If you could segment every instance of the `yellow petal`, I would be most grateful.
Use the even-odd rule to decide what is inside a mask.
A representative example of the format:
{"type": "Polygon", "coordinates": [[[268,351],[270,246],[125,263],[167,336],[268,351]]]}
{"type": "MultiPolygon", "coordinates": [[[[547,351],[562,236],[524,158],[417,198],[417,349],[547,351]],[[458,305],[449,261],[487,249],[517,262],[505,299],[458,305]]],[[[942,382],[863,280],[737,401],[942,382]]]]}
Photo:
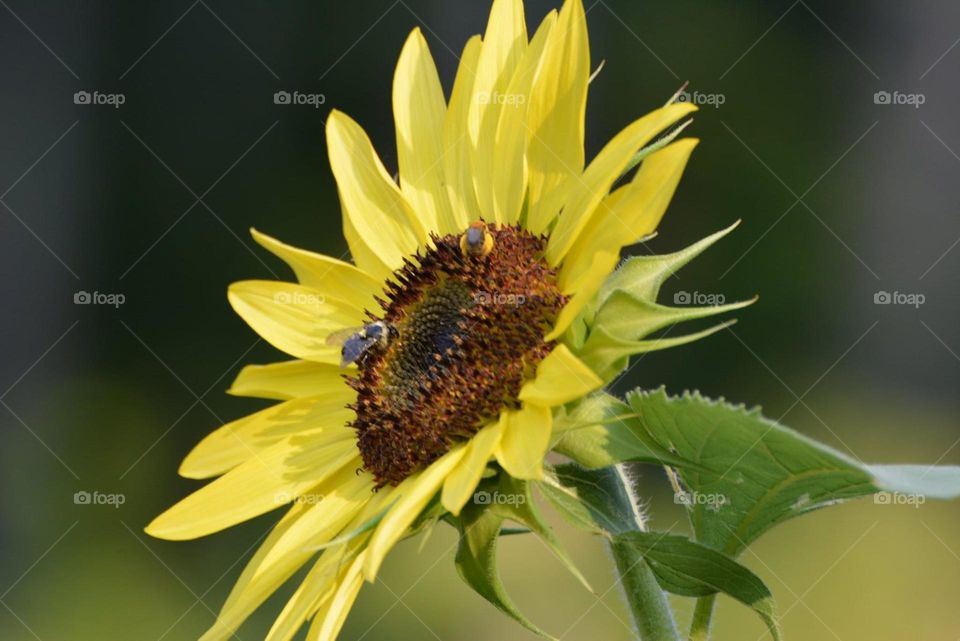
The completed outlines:
{"type": "Polygon", "coordinates": [[[492,189],[495,218],[507,224],[514,224],[518,221],[526,193],[527,179],[526,151],[528,135],[526,118],[530,89],[539,67],[547,38],[556,21],[556,11],[550,11],[542,22],[521,59],[505,93],[494,138],[496,145],[496,160],[492,167],[492,189]]]}
{"type": "MultiPolygon", "coordinates": [[[[322,621],[328,610],[334,594],[351,562],[366,545],[370,532],[358,535],[343,544],[331,547],[322,552],[319,561],[305,578],[298,589],[272,627],[267,641],[286,640],[295,634],[305,619],[315,614],[322,621]]],[[[371,483],[365,487],[357,498],[363,507],[342,530],[351,532],[362,526],[381,513],[388,506],[390,491],[373,492],[371,483]]],[[[329,479],[324,485],[334,487],[334,479],[329,479]]],[[[305,549],[310,554],[314,553],[311,545],[305,549]]],[[[262,569],[256,576],[262,576],[262,569]]]]}
{"type": "Polygon", "coordinates": [[[339,346],[326,344],[326,340],[330,333],[348,327],[361,325],[365,318],[362,312],[340,300],[326,296],[315,290],[296,284],[270,281],[241,281],[231,285],[228,290],[228,300],[233,308],[258,334],[275,347],[286,353],[298,358],[320,362],[338,364],[341,357],[339,346]]]}
{"type": "Polygon", "coordinates": [[[408,528],[439,489],[450,472],[459,464],[465,452],[465,448],[461,446],[448,452],[420,473],[409,477],[393,490],[399,498],[377,527],[368,547],[369,554],[363,569],[364,576],[371,582],[375,579],[378,570],[388,552],[405,533],[408,528]]]}
{"type": "MultiPolygon", "coordinates": [[[[618,208],[620,200],[627,194],[627,186],[622,186],[603,198],[597,208],[597,222],[584,230],[573,248],[560,266],[558,283],[562,291],[574,291],[576,284],[583,281],[590,269],[598,251],[589,240],[595,237],[594,233],[604,234],[598,229],[601,225],[600,218],[611,214],[618,208]],[[593,253],[587,253],[588,249],[593,253]]],[[[619,256],[620,252],[620,246],[607,249],[605,253],[612,255],[619,256]]]]}
{"type": "Polygon", "coordinates": [[[535,378],[523,386],[518,398],[523,402],[546,407],[555,407],[582,397],[602,386],[604,382],[563,344],[554,348],[551,353],[538,364],[535,378]]]}
{"type": "Polygon", "coordinates": [[[353,250],[353,242],[361,242],[391,270],[399,268],[404,257],[412,255],[426,238],[425,231],[398,187],[391,179],[362,128],[346,114],[333,110],[328,118],[326,130],[330,164],[336,180],[344,213],[357,235],[352,239],[347,236],[353,250]]]}
{"type": "Polygon", "coordinates": [[[356,444],[348,439],[314,448],[300,439],[291,437],[271,446],[182,500],[155,519],[145,530],[154,537],[172,540],[187,540],[216,532],[282,506],[356,459],[356,444]]]}
{"type": "Polygon", "coordinates": [[[280,586],[262,586],[257,591],[248,589],[256,575],[260,563],[283,532],[294,523],[307,508],[306,504],[294,504],[274,527],[247,564],[231,591],[216,620],[208,631],[201,637],[199,641],[221,641],[231,638],[236,630],[256,607],[272,594],[280,586]],[[239,597],[245,591],[249,602],[237,608],[239,597]]]}
{"type": "Polygon", "coordinates": [[[468,114],[468,129],[472,148],[471,161],[473,179],[481,215],[488,219],[496,220],[493,201],[493,185],[492,170],[497,159],[496,130],[508,85],[527,46],[527,37],[522,0],[494,0],[478,59],[475,81],[468,114]]]}
{"type": "Polygon", "coordinates": [[[549,238],[546,256],[551,265],[558,265],[591,219],[599,202],[606,196],[615,180],[620,176],[633,155],[646,143],[662,130],[697,108],[689,103],[671,104],[657,110],[632,123],[615,136],[601,151],[585,170],[580,178],[570,182],[562,214],[549,238]]]}
{"type": "Polygon", "coordinates": [[[262,365],[248,365],[243,368],[227,392],[231,395],[281,400],[286,400],[334,393],[346,397],[343,369],[336,365],[302,360],[296,360],[262,365]]]}
{"type": "Polygon", "coordinates": [[[463,230],[473,221],[480,217],[480,211],[475,192],[470,162],[471,146],[467,128],[468,111],[471,103],[476,70],[481,46],[480,36],[474,36],[467,43],[462,53],[449,104],[443,129],[443,165],[455,223],[454,232],[463,230]]]}
{"type": "Polygon", "coordinates": [[[594,254],[599,251],[618,253],[622,247],[635,243],[656,229],[675,191],[691,153],[698,141],[694,139],[682,139],[652,154],[644,160],[633,180],[626,186],[618,190],[602,201],[595,215],[595,220],[585,229],[565,260],[561,272],[561,284],[565,279],[576,280],[588,269],[594,254]]]}
{"type": "Polygon", "coordinates": [[[393,273],[393,269],[379,256],[365,237],[361,236],[354,226],[349,216],[344,213],[342,217],[342,229],[349,248],[352,259],[362,270],[382,283],[388,280],[393,273]]]}
{"type": "Polygon", "coordinates": [[[316,607],[332,597],[339,583],[338,578],[340,566],[344,561],[346,548],[342,547],[323,553],[307,574],[274,622],[264,641],[288,641],[293,638],[316,607]]]}
{"type": "Polygon", "coordinates": [[[531,480],[543,478],[543,460],[548,448],[552,427],[552,416],[549,408],[532,405],[525,405],[520,411],[506,411],[507,417],[505,428],[496,452],[496,457],[501,466],[514,478],[531,480]]]}
{"type": "Polygon", "coordinates": [[[420,217],[425,230],[446,234],[458,230],[452,212],[444,180],[442,158],[445,152],[442,142],[446,106],[443,92],[431,54],[421,31],[418,27],[410,34],[401,53],[395,73],[392,98],[396,130],[400,183],[404,195],[420,217]]]}
{"type": "Polygon", "coordinates": [[[447,477],[444,483],[441,498],[444,508],[455,515],[459,515],[460,511],[473,494],[499,442],[504,426],[504,414],[496,423],[486,426],[473,436],[466,447],[466,452],[461,462],[447,477]]]}
{"type": "Polygon", "coordinates": [[[585,14],[580,0],[567,0],[560,11],[557,22],[547,40],[540,70],[531,89],[527,118],[529,141],[527,156],[529,171],[529,206],[526,227],[536,234],[544,233],[563,205],[563,186],[580,175],[584,162],[584,122],[590,65],[589,49],[585,14]]]}
{"type": "Polygon", "coordinates": [[[341,381],[342,390],[314,397],[293,400],[278,404],[224,425],[206,436],[187,456],[181,465],[179,473],[188,478],[202,479],[220,475],[253,457],[261,455],[263,451],[289,436],[306,435],[317,441],[332,442],[355,439],[356,432],[346,424],[356,415],[345,406],[355,399],[356,394],[341,381]]]}
{"type": "Polygon", "coordinates": [[[370,553],[366,549],[357,556],[340,579],[339,585],[331,600],[323,618],[318,618],[320,625],[311,626],[307,636],[308,641],[335,641],[358,594],[362,584],[363,576],[362,571],[370,553]]]}
{"type": "Polygon", "coordinates": [[[383,289],[383,283],[375,279],[351,264],[326,256],[288,245],[252,228],[251,233],[256,242],[286,262],[293,270],[300,284],[316,290],[323,294],[342,300],[360,310],[379,308],[373,297],[383,289]]]}
{"type": "MultiPolygon", "coordinates": [[[[347,466],[339,472],[313,488],[298,500],[296,518],[284,518],[248,563],[221,610],[216,623],[202,641],[230,638],[238,626],[315,554],[314,548],[316,540],[325,537],[330,538],[359,515],[372,497],[373,482],[369,476],[362,478],[356,476],[352,466],[347,466]]],[[[343,550],[335,548],[322,553],[321,564],[334,567],[330,576],[314,576],[313,580],[328,579],[328,584],[309,587],[321,590],[332,587],[329,582],[336,578],[336,564],[343,550]]]]}
{"type": "Polygon", "coordinates": [[[570,326],[577,316],[590,301],[602,285],[606,278],[613,270],[619,260],[618,255],[604,252],[597,252],[594,256],[590,267],[578,281],[573,283],[567,293],[575,292],[559,314],[553,330],[545,336],[545,340],[554,340],[560,337],[570,326]]]}

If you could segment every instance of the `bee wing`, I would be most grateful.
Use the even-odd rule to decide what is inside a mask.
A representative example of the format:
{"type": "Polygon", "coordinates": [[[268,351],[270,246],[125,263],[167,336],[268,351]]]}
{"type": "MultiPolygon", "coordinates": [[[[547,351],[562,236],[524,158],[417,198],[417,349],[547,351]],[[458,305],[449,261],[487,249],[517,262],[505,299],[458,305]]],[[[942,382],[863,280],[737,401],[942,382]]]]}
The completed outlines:
{"type": "Polygon", "coordinates": [[[360,327],[356,327],[341,329],[330,333],[325,340],[326,345],[332,345],[341,346],[349,339],[353,336],[358,334],[363,328],[361,325],[360,327]]]}
{"type": "Polygon", "coordinates": [[[352,363],[356,362],[371,346],[377,342],[377,338],[368,337],[364,338],[355,335],[344,342],[341,352],[341,368],[345,368],[352,363]]]}

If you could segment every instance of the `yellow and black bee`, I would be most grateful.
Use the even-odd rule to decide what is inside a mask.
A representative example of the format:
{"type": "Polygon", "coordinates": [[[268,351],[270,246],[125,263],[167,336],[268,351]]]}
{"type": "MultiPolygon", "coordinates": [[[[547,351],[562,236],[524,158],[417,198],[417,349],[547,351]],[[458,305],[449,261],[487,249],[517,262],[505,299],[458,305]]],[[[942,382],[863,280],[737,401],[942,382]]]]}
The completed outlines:
{"type": "Polygon", "coordinates": [[[490,254],[494,246],[494,239],[487,226],[483,221],[477,221],[472,223],[460,237],[460,248],[464,255],[476,258],[484,258],[490,254]]]}

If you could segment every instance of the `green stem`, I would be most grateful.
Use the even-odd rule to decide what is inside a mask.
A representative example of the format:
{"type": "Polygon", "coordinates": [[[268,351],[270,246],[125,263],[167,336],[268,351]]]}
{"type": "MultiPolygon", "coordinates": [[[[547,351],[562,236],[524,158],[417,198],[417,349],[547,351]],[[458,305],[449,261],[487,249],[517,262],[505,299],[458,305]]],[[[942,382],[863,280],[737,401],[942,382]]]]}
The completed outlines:
{"type": "MultiPolygon", "coordinates": [[[[691,629],[689,637],[689,641],[709,641],[711,619],[716,597],[716,595],[711,595],[706,597],[702,597],[697,600],[691,623],[691,629]]],[[[669,480],[676,496],[683,492],[677,472],[669,466],[664,466],[669,480]]],[[[691,520],[691,527],[695,529],[694,523],[691,520]]]]}
{"type": "Polygon", "coordinates": [[[716,594],[711,596],[702,597],[697,600],[692,620],[689,641],[708,641],[710,634],[711,619],[716,598],[716,594]]]}
{"type": "MultiPolygon", "coordinates": [[[[620,585],[630,609],[639,641],[680,641],[679,635],[671,608],[666,595],[659,586],[653,573],[643,558],[634,547],[610,541],[609,545],[620,579],[620,585]]],[[[646,524],[625,468],[622,464],[614,467],[608,485],[617,498],[625,503],[633,513],[636,526],[642,531],[646,529],[646,524]]]]}

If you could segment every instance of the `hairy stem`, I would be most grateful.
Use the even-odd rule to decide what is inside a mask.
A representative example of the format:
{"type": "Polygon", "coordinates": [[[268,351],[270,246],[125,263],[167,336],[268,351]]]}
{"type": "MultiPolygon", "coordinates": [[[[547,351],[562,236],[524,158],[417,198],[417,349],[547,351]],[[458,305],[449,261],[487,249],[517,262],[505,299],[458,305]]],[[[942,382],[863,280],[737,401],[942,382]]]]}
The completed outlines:
{"type": "MultiPolygon", "coordinates": [[[[679,641],[679,635],[671,608],[666,595],[660,588],[653,573],[638,551],[633,547],[610,540],[609,545],[620,579],[620,585],[630,609],[639,641],[679,641]]],[[[634,516],[636,527],[641,531],[646,529],[646,524],[625,466],[621,464],[614,467],[614,472],[609,480],[610,490],[629,507],[634,516]]]]}

